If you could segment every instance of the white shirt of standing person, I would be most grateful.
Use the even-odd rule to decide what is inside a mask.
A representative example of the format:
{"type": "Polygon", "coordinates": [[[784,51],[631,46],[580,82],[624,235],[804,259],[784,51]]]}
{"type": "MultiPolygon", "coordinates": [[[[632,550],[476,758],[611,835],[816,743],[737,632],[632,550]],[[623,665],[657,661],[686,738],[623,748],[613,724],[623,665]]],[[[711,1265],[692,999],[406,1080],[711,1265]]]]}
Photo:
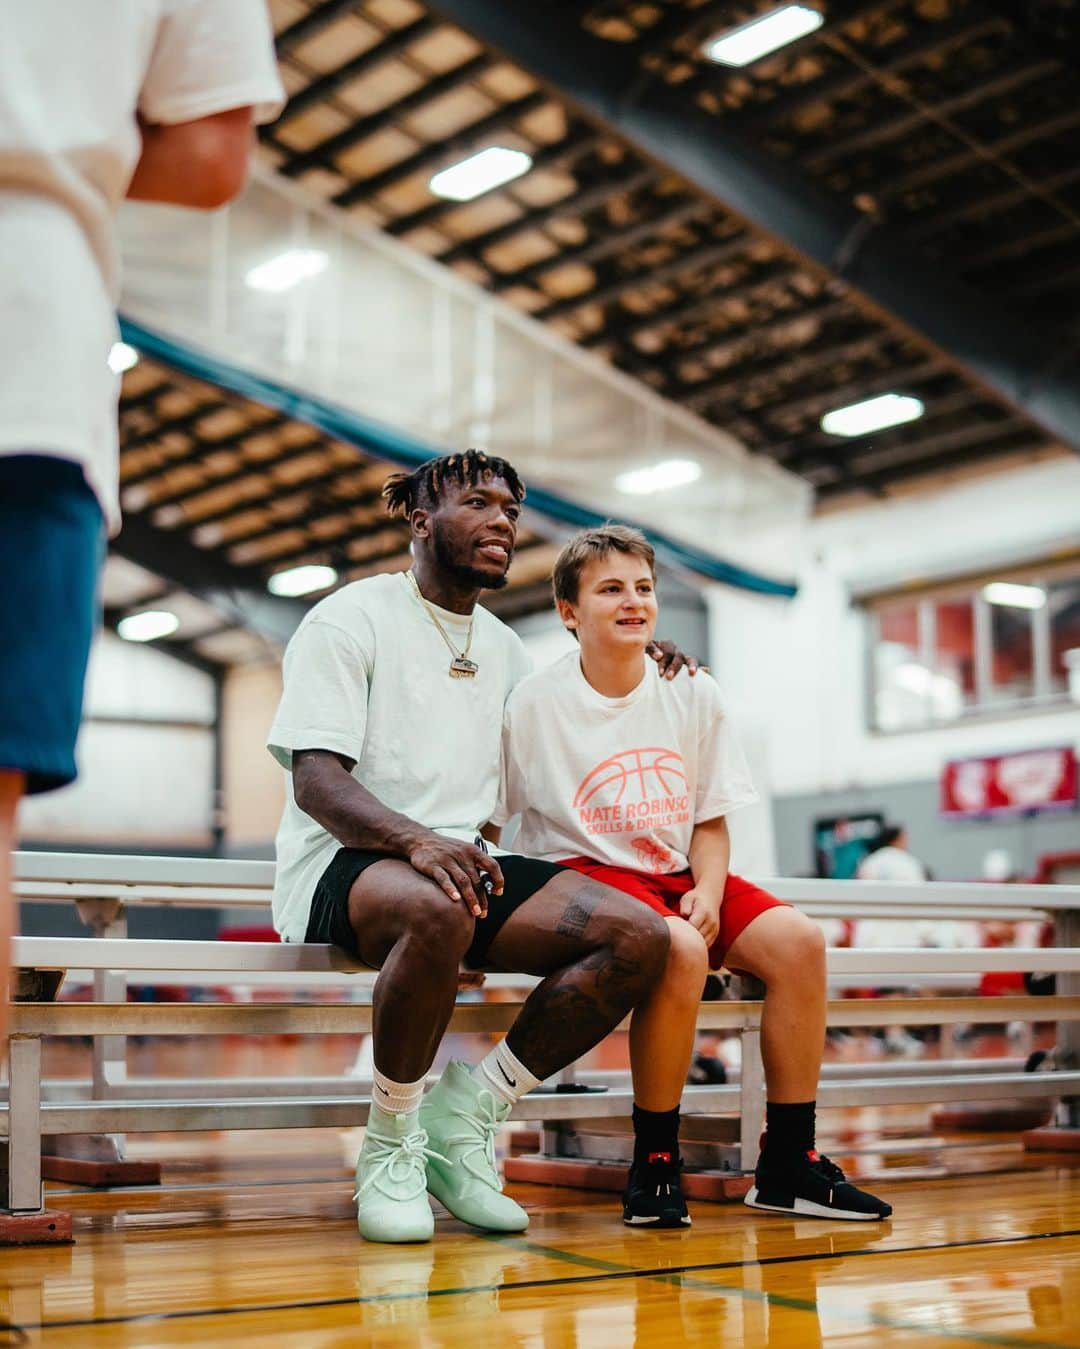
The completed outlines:
{"type": "Polygon", "coordinates": [[[522,681],[508,700],[503,724],[501,797],[493,822],[501,825],[518,812],[522,821],[514,842],[515,850],[553,862],[580,855],[618,867],[660,874],[686,870],[694,826],[758,800],[747,765],[716,682],[705,672],[664,681],[651,660],[645,660],[641,682],[626,696],[613,698],[601,694],[586,681],[577,649],[522,681]]]}
{"type": "Polygon", "coordinates": [[[914,855],[904,849],[888,845],[869,854],[859,863],[856,879],[868,881],[906,883],[923,883],[927,878],[925,867],[914,855]]]}
{"type": "Polygon", "coordinates": [[[315,886],[342,844],[295,803],[291,770],[294,751],[320,748],[353,759],[352,776],[385,805],[436,832],[470,842],[495,811],[499,788],[499,742],[506,697],[530,667],[521,639],[490,612],[477,605],[471,618],[430,605],[451,640],[461,651],[472,637],[469,653],[478,666],[474,679],[450,678],[448,647],[403,573],[374,576],[345,586],[313,606],[290,641],[284,657],[282,697],[268,737],[268,749],[285,771],[286,801],[276,839],[276,867],[273,906],[275,927],[286,941],[304,941],[315,886]]]}
{"type": "Polygon", "coordinates": [[[141,153],[139,118],[150,124],[178,124],[250,105],[257,121],[272,121],[284,102],[265,0],[0,0],[0,314],[0,454],[44,454],[80,463],[112,529],[118,525],[116,407],[119,382],[106,363],[117,334],[115,315],[118,272],[112,225],[141,153]]]}

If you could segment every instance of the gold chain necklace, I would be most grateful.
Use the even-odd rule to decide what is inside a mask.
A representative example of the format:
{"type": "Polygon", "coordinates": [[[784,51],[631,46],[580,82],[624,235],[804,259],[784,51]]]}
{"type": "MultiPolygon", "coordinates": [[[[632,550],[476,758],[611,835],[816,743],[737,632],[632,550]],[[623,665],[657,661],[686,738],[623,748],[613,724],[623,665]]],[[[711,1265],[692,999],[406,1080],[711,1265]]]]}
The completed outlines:
{"type": "Polygon", "coordinates": [[[478,671],[478,664],[468,658],[473,636],[474,614],[470,619],[466,642],[462,650],[458,651],[433,609],[421,592],[413,571],[409,570],[406,574],[418,599],[449,649],[453,658],[450,664],[448,673],[453,678],[474,678],[478,671]]]}

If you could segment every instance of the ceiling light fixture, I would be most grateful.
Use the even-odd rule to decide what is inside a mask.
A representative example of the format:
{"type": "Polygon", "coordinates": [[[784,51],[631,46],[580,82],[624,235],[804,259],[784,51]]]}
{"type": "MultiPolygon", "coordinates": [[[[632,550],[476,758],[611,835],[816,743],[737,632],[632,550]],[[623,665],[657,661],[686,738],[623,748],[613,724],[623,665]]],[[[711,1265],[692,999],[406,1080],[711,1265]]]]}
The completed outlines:
{"type": "Polygon", "coordinates": [[[321,250],[292,248],[252,268],[246,273],[245,282],[250,288],[271,293],[280,293],[318,275],[327,267],[329,260],[328,254],[321,250]]]}
{"type": "Polygon", "coordinates": [[[889,393],[832,410],[823,416],[820,423],[821,429],[830,434],[847,437],[859,436],[915,420],[924,414],[924,405],[920,399],[912,396],[889,393]]]}
{"type": "Polygon", "coordinates": [[[133,346],[121,341],[113,343],[107,358],[108,367],[113,374],[120,375],[133,368],[140,361],[139,353],[133,346]]]}
{"type": "Polygon", "coordinates": [[[672,459],[660,462],[649,467],[627,471],[618,475],[615,480],[616,489],[625,494],[636,495],[647,495],[654,492],[668,490],[694,482],[701,476],[701,466],[692,460],[672,459]]]}
{"type": "Polygon", "coordinates": [[[709,60],[729,66],[744,67],[814,31],[822,25],[824,17],[821,12],[806,5],[788,4],[758,17],[735,28],[714,36],[703,45],[702,52],[709,60]]]}
{"type": "Polygon", "coordinates": [[[295,567],[272,575],[267,582],[267,589],[274,595],[285,597],[296,597],[331,587],[338,580],[338,573],[334,568],[327,565],[308,564],[295,567]]]}
{"type": "Polygon", "coordinates": [[[1040,586],[1003,582],[993,582],[984,586],[982,592],[983,597],[988,603],[1031,610],[1041,609],[1046,603],[1046,592],[1040,586]]]}
{"type": "Polygon", "coordinates": [[[173,612],[161,610],[148,610],[127,616],[118,623],[117,628],[118,635],[126,641],[139,642],[148,642],[171,635],[179,626],[179,619],[173,612]]]}
{"type": "Polygon", "coordinates": [[[455,201],[468,201],[516,179],[526,173],[532,166],[532,158],[523,151],[500,146],[492,146],[476,153],[436,173],[429,181],[429,189],[436,196],[455,201]]]}

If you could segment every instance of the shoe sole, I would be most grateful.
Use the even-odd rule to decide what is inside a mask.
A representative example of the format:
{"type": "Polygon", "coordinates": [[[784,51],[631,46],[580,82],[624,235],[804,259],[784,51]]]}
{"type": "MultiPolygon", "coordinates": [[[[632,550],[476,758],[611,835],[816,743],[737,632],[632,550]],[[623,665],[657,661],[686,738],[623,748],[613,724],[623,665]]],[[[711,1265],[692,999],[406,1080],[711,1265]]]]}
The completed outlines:
{"type": "Polygon", "coordinates": [[[811,1217],[865,1222],[884,1221],[891,1215],[891,1208],[887,1214],[868,1213],[833,1208],[796,1197],[792,1206],[767,1204],[759,1200],[756,1186],[745,1195],[744,1202],[747,1206],[761,1210],[793,1216],[811,1217]]]}
{"type": "Polygon", "coordinates": [[[692,1226],[692,1218],[689,1216],[675,1220],[650,1217],[632,1216],[624,1216],[623,1221],[625,1225],[640,1227],[645,1226],[672,1230],[692,1226]]]}

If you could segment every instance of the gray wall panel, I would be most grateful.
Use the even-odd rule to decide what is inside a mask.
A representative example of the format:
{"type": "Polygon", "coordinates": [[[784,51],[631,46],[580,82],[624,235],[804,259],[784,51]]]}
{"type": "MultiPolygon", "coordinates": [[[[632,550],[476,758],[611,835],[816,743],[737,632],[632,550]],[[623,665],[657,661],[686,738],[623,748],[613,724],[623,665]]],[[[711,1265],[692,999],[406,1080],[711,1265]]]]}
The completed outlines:
{"type": "Polygon", "coordinates": [[[928,866],[936,880],[979,879],[985,854],[992,848],[1007,849],[1019,874],[1032,875],[1041,854],[1080,849],[1080,816],[1074,811],[1045,813],[1029,817],[1015,817],[987,820],[943,820],[938,813],[938,783],[932,780],[889,784],[883,787],[775,798],[773,805],[778,864],[780,875],[813,875],[812,823],[816,818],[839,816],[848,813],[881,810],[889,821],[908,826],[911,850],[928,866]]]}

